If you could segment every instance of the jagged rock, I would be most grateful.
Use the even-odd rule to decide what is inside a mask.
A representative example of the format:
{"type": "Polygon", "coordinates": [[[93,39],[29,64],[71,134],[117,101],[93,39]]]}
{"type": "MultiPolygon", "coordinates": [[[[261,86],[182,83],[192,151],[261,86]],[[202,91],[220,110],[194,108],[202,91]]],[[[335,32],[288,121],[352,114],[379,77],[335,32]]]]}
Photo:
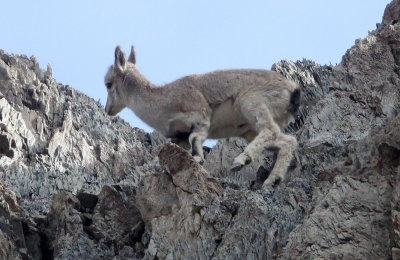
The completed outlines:
{"type": "Polygon", "coordinates": [[[400,8],[399,1],[397,0],[395,0],[388,4],[384,12],[383,18],[382,21],[383,24],[394,24],[398,22],[400,18],[400,8]]]}
{"type": "Polygon", "coordinates": [[[307,60],[295,62],[283,61],[276,63],[272,69],[299,83],[303,92],[300,116],[285,130],[297,137],[299,143],[285,180],[278,184],[261,190],[261,185],[273,167],[275,151],[268,151],[234,175],[229,170],[232,159],[244,149],[245,141],[233,138],[221,141],[209,152],[203,165],[199,165],[186,151],[166,141],[156,133],[150,134],[132,128],[120,119],[106,116],[100,104],[69,87],[58,83],[51,77],[51,66],[43,72],[34,57],[10,55],[0,50],[0,179],[8,188],[0,183],[0,259],[206,259],[400,259],[400,116],[399,111],[400,87],[400,1],[394,0],[387,7],[381,24],[364,39],[357,39],[338,66],[322,66],[307,60]]]}
{"type": "Polygon", "coordinates": [[[141,192],[139,187],[139,205],[146,205],[145,210],[142,210],[143,206],[139,206],[140,212],[153,212],[152,218],[147,217],[148,224],[151,229],[151,237],[145,256],[146,258],[173,259],[178,258],[187,259],[191,258],[202,259],[209,259],[217,246],[218,237],[212,225],[203,221],[204,214],[207,212],[207,208],[218,201],[219,197],[222,193],[222,188],[217,180],[213,178],[183,149],[171,143],[165,145],[160,152],[159,156],[161,166],[165,169],[168,176],[159,178],[159,186],[154,186],[149,190],[145,184],[146,189],[141,192]],[[167,202],[158,196],[154,196],[160,187],[170,187],[164,191],[163,197],[167,202]],[[151,209],[160,209],[157,215],[151,209]]]}
{"type": "Polygon", "coordinates": [[[111,118],[105,114],[100,104],[71,88],[60,84],[51,78],[51,73],[45,73],[40,69],[36,59],[23,56],[8,55],[4,51],[0,51],[1,82],[0,87],[0,141],[2,145],[0,149],[0,166],[2,170],[2,179],[21,199],[21,207],[30,211],[36,210],[40,213],[47,213],[51,196],[60,190],[65,189],[73,192],[84,191],[91,193],[98,193],[104,184],[128,183],[137,184],[141,175],[158,171],[158,164],[153,150],[165,140],[156,133],[148,134],[138,129],[133,129],[119,118],[111,118]]]}
{"type": "Polygon", "coordinates": [[[28,252],[26,246],[22,223],[21,220],[21,210],[17,201],[15,194],[10,190],[2,183],[0,181],[0,259],[22,259],[26,257],[28,252]]]}
{"type": "Polygon", "coordinates": [[[98,197],[99,201],[94,209],[91,227],[92,232],[95,239],[98,240],[115,241],[116,245],[121,248],[125,245],[130,245],[133,247],[135,243],[141,240],[141,236],[144,231],[144,223],[140,213],[136,206],[127,199],[122,196],[116,189],[109,186],[104,186],[98,197]]]}
{"type": "Polygon", "coordinates": [[[45,234],[45,248],[51,256],[57,259],[109,259],[114,257],[114,259],[126,259],[126,257],[133,259],[142,258],[144,254],[144,247],[141,241],[145,228],[139,212],[132,203],[135,200],[129,200],[127,194],[110,186],[104,186],[101,192],[97,195],[78,195],[77,197],[67,191],[63,191],[53,196],[52,202],[46,224],[41,228],[45,234]],[[85,206],[81,203],[82,200],[85,206]]]}

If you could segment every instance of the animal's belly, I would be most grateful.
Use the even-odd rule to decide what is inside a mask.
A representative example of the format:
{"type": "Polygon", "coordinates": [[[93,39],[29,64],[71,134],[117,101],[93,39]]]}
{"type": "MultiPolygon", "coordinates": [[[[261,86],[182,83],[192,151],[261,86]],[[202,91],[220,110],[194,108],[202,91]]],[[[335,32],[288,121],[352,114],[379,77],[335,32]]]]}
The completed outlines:
{"type": "Polygon", "coordinates": [[[240,136],[249,131],[250,127],[247,122],[247,120],[233,107],[231,99],[212,109],[214,110],[211,119],[211,123],[208,135],[208,137],[214,139],[231,137],[240,136]]]}

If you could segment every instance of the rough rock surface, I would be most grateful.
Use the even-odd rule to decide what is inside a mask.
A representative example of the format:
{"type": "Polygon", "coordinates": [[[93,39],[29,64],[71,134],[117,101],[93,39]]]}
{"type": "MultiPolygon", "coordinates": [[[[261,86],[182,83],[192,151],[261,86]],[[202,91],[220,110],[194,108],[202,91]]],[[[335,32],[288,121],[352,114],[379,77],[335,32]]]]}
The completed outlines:
{"type": "Polygon", "coordinates": [[[76,193],[80,190],[95,193],[99,192],[104,184],[112,184],[124,182],[136,185],[141,175],[145,172],[158,172],[157,164],[152,161],[158,159],[152,154],[163,139],[155,134],[150,135],[138,129],[133,129],[119,118],[111,118],[105,115],[100,104],[69,87],[56,82],[49,73],[41,70],[34,57],[30,57],[9,55],[0,51],[0,155],[0,166],[3,170],[2,175],[5,184],[12,188],[19,198],[23,198],[21,205],[30,211],[46,212],[49,206],[49,198],[62,188],[76,193]]]}
{"type": "Polygon", "coordinates": [[[364,39],[356,40],[338,66],[322,66],[307,60],[295,62],[285,61],[276,63],[272,69],[299,83],[303,91],[301,116],[285,130],[297,137],[299,144],[285,180],[277,185],[260,189],[274,164],[274,151],[267,151],[254,162],[235,174],[229,172],[231,161],[245,147],[245,141],[236,139],[221,140],[207,155],[202,167],[186,151],[168,142],[155,133],[151,134],[132,128],[120,119],[106,116],[100,104],[69,87],[58,83],[51,77],[51,68],[42,71],[33,57],[10,55],[0,50],[0,259],[400,259],[400,7],[400,0],[395,0],[387,6],[382,22],[364,39]]]}

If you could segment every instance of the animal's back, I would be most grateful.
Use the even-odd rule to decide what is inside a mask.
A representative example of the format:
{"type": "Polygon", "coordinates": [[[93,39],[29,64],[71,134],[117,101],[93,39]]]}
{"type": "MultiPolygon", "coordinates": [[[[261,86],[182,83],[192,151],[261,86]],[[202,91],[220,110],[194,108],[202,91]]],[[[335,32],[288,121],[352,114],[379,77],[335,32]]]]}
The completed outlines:
{"type": "Polygon", "coordinates": [[[185,88],[189,85],[193,86],[200,91],[211,106],[220,104],[229,99],[235,99],[242,93],[251,90],[261,90],[265,92],[270,92],[271,96],[279,95],[283,90],[289,88],[290,93],[293,87],[291,82],[278,73],[273,71],[263,70],[236,69],[234,70],[220,70],[202,74],[195,74],[184,77],[172,83],[174,85],[179,85],[185,88]]]}

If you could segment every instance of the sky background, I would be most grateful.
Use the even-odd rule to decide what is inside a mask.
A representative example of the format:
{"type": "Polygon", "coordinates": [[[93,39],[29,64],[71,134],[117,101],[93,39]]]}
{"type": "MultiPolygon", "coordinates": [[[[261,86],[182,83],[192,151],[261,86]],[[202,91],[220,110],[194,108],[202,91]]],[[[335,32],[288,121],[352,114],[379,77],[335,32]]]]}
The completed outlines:
{"type": "MultiPolygon", "coordinates": [[[[218,69],[239,68],[255,68],[270,69],[273,63],[285,59],[294,61],[306,58],[321,64],[333,64],[340,63],[342,56],[354,43],[355,39],[366,37],[368,33],[376,28],[376,24],[381,22],[384,9],[390,0],[340,0],[332,1],[310,0],[210,0],[194,1],[182,0],[154,1],[150,0],[92,1],[31,1],[14,0],[0,2],[1,13],[0,22],[2,28],[0,36],[0,48],[8,53],[34,55],[44,70],[49,62],[52,66],[53,76],[58,82],[69,85],[106,105],[107,93],[104,84],[104,76],[108,68],[114,61],[114,48],[120,44],[128,56],[131,44],[135,45],[137,66],[147,78],[155,84],[162,85],[189,74],[206,72],[218,69]]],[[[120,115],[133,126],[152,131],[129,110],[125,109],[120,115]]]]}

